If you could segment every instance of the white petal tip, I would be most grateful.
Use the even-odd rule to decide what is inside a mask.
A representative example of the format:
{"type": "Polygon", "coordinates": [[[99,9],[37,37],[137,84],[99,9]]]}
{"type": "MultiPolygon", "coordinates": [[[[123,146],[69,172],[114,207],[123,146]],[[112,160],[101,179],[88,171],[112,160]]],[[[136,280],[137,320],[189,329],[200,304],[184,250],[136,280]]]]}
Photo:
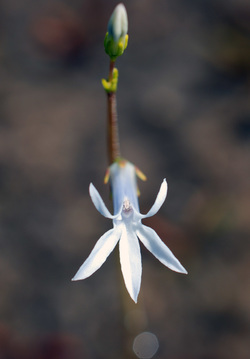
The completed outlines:
{"type": "Polygon", "coordinates": [[[92,196],[96,189],[95,188],[93,184],[94,183],[90,183],[89,188],[89,192],[91,199],[92,197],[92,196]]]}
{"type": "Polygon", "coordinates": [[[136,305],[138,300],[138,295],[135,296],[130,294],[131,293],[129,293],[131,297],[131,298],[134,302],[136,305]]]}
{"type": "Polygon", "coordinates": [[[188,273],[186,269],[182,266],[183,267],[176,269],[178,268],[169,268],[181,274],[186,274],[187,276],[188,273]]]}
{"type": "MultiPolygon", "coordinates": [[[[86,273],[84,276],[83,273],[81,274],[77,272],[73,278],[72,277],[71,281],[77,281],[86,279],[88,276],[88,274],[86,277],[86,273]]],[[[80,270],[79,271],[80,273],[80,270]]]]}
{"type": "Polygon", "coordinates": [[[94,186],[92,182],[89,184],[89,192],[91,192],[94,186]]]}
{"type": "Polygon", "coordinates": [[[77,281],[83,279],[75,275],[71,280],[72,281],[77,281]]]}
{"type": "Polygon", "coordinates": [[[167,192],[168,186],[166,179],[165,177],[163,180],[163,181],[162,185],[165,192],[167,192]]]}
{"type": "Polygon", "coordinates": [[[185,270],[185,272],[183,269],[182,271],[178,271],[178,273],[186,275],[189,273],[185,270]]]}

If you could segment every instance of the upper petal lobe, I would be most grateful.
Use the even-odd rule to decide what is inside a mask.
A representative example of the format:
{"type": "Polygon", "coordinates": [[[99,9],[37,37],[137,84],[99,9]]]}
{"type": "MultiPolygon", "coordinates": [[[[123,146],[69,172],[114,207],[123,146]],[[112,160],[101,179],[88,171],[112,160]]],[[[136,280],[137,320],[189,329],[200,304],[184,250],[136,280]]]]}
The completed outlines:
{"type": "Polygon", "coordinates": [[[96,189],[94,185],[91,183],[90,182],[89,191],[92,201],[98,211],[105,217],[111,219],[113,219],[117,217],[117,215],[113,216],[109,211],[103,201],[99,193],[96,189]]]}
{"type": "Polygon", "coordinates": [[[158,193],[155,201],[153,205],[147,214],[144,215],[140,214],[139,215],[139,216],[141,219],[153,216],[157,213],[163,204],[166,198],[167,194],[168,186],[166,180],[167,179],[164,179],[161,185],[160,189],[158,193]]]}

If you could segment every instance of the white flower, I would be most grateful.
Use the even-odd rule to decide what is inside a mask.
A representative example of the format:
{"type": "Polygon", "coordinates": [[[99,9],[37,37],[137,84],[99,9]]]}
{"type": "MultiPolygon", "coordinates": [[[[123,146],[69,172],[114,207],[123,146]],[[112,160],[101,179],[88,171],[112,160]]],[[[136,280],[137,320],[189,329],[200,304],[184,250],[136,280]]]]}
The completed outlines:
{"type": "Polygon", "coordinates": [[[142,225],[141,220],[145,218],[150,217],[157,213],[165,200],[167,193],[167,183],[165,179],[162,183],[154,204],[146,215],[140,214],[137,192],[136,175],[137,171],[134,165],[126,161],[120,161],[112,164],[109,169],[114,209],[114,215],[111,215],[98,192],[91,182],[89,189],[91,198],[97,210],[104,216],[113,220],[113,228],[105,233],[97,242],[89,256],[80,268],[72,280],[79,280],[87,278],[100,268],[119,241],[120,259],[122,272],[127,289],[132,299],[136,302],[139,293],[141,282],[142,268],[140,248],[138,238],[151,253],[162,263],[174,271],[187,274],[187,272],[177,259],[152,228],[142,225]]]}

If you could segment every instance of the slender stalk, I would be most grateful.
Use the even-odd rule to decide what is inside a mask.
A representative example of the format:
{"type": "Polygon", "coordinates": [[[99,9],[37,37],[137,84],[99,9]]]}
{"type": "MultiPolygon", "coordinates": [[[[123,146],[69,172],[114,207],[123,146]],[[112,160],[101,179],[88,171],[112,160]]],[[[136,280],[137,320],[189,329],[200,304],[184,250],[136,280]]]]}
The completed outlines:
{"type": "Polygon", "coordinates": [[[110,60],[109,75],[109,81],[113,80],[112,79],[113,69],[114,71],[115,65],[115,61],[110,60]]]}
{"type": "MultiPolygon", "coordinates": [[[[108,136],[107,140],[108,146],[108,154],[109,164],[111,165],[116,159],[120,157],[120,148],[119,141],[118,128],[117,115],[116,96],[116,92],[108,92],[107,94],[108,108],[108,132],[107,136],[108,136]]],[[[115,62],[111,60],[110,62],[109,77],[109,81],[111,81],[113,72],[115,66],[115,62]]]]}
{"type": "MultiPolygon", "coordinates": [[[[132,359],[135,357],[132,349],[133,341],[136,335],[146,329],[147,325],[147,318],[144,306],[142,302],[135,304],[128,295],[122,278],[119,278],[121,299],[122,299],[122,316],[121,320],[122,326],[122,350],[121,359],[132,359]],[[135,314],[137,318],[133,318],[135,314]]],[[[120,157],[120,149],[118,127],[117,109],[116,100],[116,92],[107,92],[108,109],[107,130],[108,154],[109,166],[120,157]]],[[[113,71],[115,67],[115,62],[111,60],[109,70],[109,81],[111,82],[113,78],[113,71]]],[[[116,255],[118,266],[120,267],[119,253],[116,250],[116,255]]]]}

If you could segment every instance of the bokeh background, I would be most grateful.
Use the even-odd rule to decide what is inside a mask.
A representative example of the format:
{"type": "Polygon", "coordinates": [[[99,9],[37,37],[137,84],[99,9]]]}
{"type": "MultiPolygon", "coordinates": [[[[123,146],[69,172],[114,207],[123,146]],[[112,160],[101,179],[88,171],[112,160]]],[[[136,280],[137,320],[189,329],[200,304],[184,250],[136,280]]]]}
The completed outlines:
{"type": "Polygon", "coordinates": [[[144,214],[151,207],[163,177],[167,178],[169,189],[167,201],[157,215],[146,222],[155,229],[188,270],[188,276],[176,274],[163,266],[142,247],[143,265],[142,287],[137,305],[133,304],[124,288],[119,266],[117,249],[98,272],[85,281],[70,281],[101,235],[111,227],[111,222],[103,218],[94,208],[88,194],[88,184],[93,181],[111,210],[108,187],[102,183],[107,164],[106,147],[106,98],[99,79],[108,75],[108,58],[104,52],[103,41],[109,17],[117,2],[112,0],[81,0],[61,1],[3,0],[1,4],[0,49],[0,322],[0,357],[4,359],[76,359],[137,358],[132,351],[134,337],[145,330],[154,333],[160,342],[155,359],[248,359],[250,355],[250,267],[249,263],[250,207],[250,2],[246,0],[124,0],[129,16],[129,46],[117,63],[120,73],[118,105],[122,154],[148,175],[148,181],[140,184],[140,206],[144,214]]]}

